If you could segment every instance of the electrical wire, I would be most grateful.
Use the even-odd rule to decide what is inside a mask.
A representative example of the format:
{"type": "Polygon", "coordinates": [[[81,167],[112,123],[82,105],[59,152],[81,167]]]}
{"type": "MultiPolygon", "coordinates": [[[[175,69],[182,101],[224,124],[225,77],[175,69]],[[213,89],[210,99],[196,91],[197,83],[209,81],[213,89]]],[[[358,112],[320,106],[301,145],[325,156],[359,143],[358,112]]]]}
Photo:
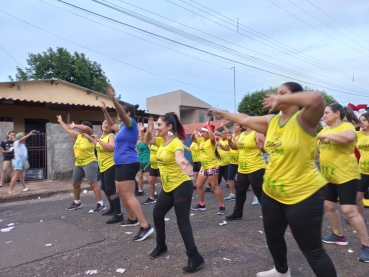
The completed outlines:
{"type": "Polygon", "coordinates": [[[14,63],[16,63],[22,67],[23,67],[21,63],[16,60],[4,47],[0,44],[0,49],[13,60],[16,62],[14,63]]]}

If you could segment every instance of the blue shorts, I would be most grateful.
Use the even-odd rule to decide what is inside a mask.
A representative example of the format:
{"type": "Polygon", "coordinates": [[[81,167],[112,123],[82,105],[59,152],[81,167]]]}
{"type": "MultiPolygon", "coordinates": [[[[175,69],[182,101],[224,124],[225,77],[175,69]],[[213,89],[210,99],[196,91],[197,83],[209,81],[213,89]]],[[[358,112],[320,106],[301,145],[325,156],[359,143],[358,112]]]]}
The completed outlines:
{"type": "Polygon", "coordinates": [[[229,164],[228,167],[228,180],[235,180],[235,177],[237,173],[238,169],[238,165],[236,164],[229,164]]]}
{"type": "Polygon", "coordinates": [[[15,157],[12,161],[12,166],[14,170],[24,170],[24,163],[27,159],[27,157],[15,157]]]}

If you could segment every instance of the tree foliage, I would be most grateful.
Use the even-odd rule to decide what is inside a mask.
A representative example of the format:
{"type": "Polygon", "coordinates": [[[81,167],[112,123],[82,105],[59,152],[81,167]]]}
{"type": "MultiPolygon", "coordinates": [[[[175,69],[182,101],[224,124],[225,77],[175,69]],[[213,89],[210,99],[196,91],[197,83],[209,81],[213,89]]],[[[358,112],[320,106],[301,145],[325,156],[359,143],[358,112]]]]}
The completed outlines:
{"type": "MultiPolygon", "coordinates": [[[[241,101],[238,106],[238,112],[248,114],[252,113],[259,116],[268,114],[268,110],[262,108],[262,102],[266,95],[269,94],[273,94],[277,93],[278,89],[278,87],[270,87],[269,89],[265,90],[263,89],[254,91],[254,92],[246,94],[241,101]]],[[[319,91],[322,95],[325,101],[326,105],[337,102],[332,96],[323,91],[319,91]]],[[[305,90],[314,90],[309,88],[305,88],[305,90]]]]}
{"type": "MultiPolygon", "coordinates": [[[[29,57],[27,60],[28,67],[24,68],[17,67],[16,81],[19,81],[56,78],[70,82],[90,89],[101,93],[105,93],[104,88],[108,87],[109,81],[101,67],[101,65],[86,58],[85,54],[74,52],[74,54],[69,53],[65,48],[58,47],[55,52],[52,48],[48,48],[47,51],[40,54],[35,54],[29,53],[29,57]]],[[[13,79],[10,75],[9,79],[13,79]]]]}

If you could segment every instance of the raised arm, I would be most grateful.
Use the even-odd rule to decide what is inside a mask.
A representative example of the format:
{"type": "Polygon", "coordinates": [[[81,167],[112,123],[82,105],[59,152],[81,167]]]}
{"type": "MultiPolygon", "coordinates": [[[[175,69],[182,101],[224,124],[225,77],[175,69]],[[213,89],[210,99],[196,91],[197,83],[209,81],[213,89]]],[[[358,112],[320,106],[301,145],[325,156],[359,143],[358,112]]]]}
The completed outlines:
{"type": "Polygon", "coordinates": [[[214,116],[219,118],[223,118],[232,122],[240,124],[242,126],[246,126],[260,133],[266,134],[268,127],[269,122],[273,115],[257,116],[249,116],[245,114],[234,114],[227,112],[218,110],[214,110],[213,113],[214,116]]]}
{"type": "Polygon", "coordinates": [[[267,95],[262,104],[264,108],[270,108],[270,112],[278,108],[279,105],[292,105],[302,107],[302,109],[298,116],[299,121],[303,128],[311,134],[314,135],[316,134],[316,128],[320,121],[323,115],[325,107],[324,99],[320,93],[312,91],[304,91],[296,93],[280,95],[276,94],[272,95],[267,95]]]}
{"type": "MultiPolygon", "coordinates": [[[[154,121],[153,117],[149,117],[148,120],[148,125],[147,130],[144,136],[144,140],[143,140],[146,144],[150,145],[155,143],[155,139],[152,135],[154,131],[154,121]]],[[[142,128],[144,128],[143,125],[142,128]]]]}
{"type": "Polygon", "coordinates": [[[77,125],[73,123],[75,122],[71,122],[70,126],[73,130],[73,128],[79,129],[81,133],[83,133],[87,134],[91,136],[93,133],[93,132],[90,127],[83,125],[77,125]]]}
{"type": "Polygon", "coordinates": [[[207,123],[209,138],[210,139],[212,144],[215,144],[216,143],[216,139],[214,134],[211,128],[211,124],[210,126],[211,121],[209,120],[207,123]]]}
{"type": "Polygon", "coordinates": [[[237,142],[232,140],[233,136],[232,138],[232,133],[230,132],[228,132],[227,137],[228,143],[230,148],[234,150],[237,150],[238,149],[237,144],[237,142]]]}
{"type": "Polygon", "coordinates": [[[61,115],[57,115],[57,119],[60,124],[62,127],[73,139],[77,139],[77,138],[79,134],[77,131],[71,130],[73,129],[62,120],[62,116],[61,115]]]}
{"type": "Polygon", "coordinates": [[[112,86],[108,87],[110,88],[105,89],[106,93],[112,100],[115,107],[117,113],[119,117],[122,121],[123,123],[126,127],[130,127],[131,123],[131,119],[130,118],[122,107],[119,103],[115,97],[115,92],[112,86]]]}
{"type": "Polygon", "coordinates": [[[344,131],[344,132],[332,134],[324,134],[318,135],[318,139],[322,140],[324,139],[328,139],[337,143],[344,144],[352,142],[356,140],[356,133],[355,133],[352,131],[344,131]]]}
{"type": "Polygon", "coordinates": [[[29,137],[33,135],[34,135],[35,130],[33,130],[28,134],[19,139],[19,142],[23,142],[24,141],[29,137]]]}
{"type": "Polygon", "coordinates": [[[115,139],[114,141],[115,136],[114,135],[110,135],[109,138],[108,143],[107,143],[103,141],[96,135],[92,135],[91,138],[93,139],[101,145],[103,149],[107,152],[114,152],[115,146],[115,139]]]}
{"type": "Polygon", "coordinates": [[[192,140],[190,141],[196,142],[197,136],[196,138],[198,131],[197,129],[194,129],[192,133],[190,139],[192,140]]]}
{"type": "Polygon", "coordinates": [[[120,131],[119,130],[119,125],[114,123],[114,122],[107,111],[106,105],[105,102],[101,101],[102,105],[101,107],[104,115],[105,121],[106,119],[108,126],[109,124],[110,129],[116,132],[120,131]]]}

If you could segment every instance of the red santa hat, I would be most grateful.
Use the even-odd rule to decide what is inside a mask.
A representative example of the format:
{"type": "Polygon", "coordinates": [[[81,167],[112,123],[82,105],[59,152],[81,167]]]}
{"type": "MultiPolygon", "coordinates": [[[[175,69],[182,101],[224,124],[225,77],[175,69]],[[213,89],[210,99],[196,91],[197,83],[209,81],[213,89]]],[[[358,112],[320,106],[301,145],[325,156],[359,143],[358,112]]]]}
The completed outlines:
{"type": "Polygon", "coordinates": [[[205,125],[201,128],[201,131],[206,132],[208,132],[208,127],[211,126],[210,127],[213,133],[215,130],[215,126],[213,125],[209,125],[209,126],[205,125]]]}

